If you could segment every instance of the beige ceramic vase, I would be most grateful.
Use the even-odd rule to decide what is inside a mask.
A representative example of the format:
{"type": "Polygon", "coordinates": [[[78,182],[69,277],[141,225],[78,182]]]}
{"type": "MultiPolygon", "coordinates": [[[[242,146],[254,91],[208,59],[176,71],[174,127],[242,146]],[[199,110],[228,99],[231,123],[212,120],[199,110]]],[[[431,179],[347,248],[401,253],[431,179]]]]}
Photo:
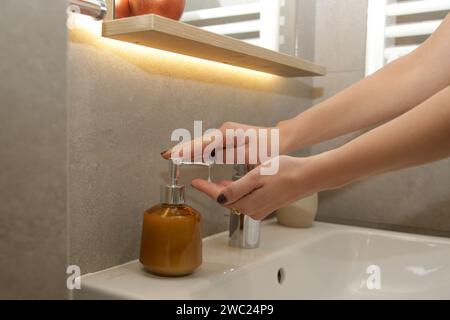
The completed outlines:
{"type": "Polygon", "coordinates": [[[307,228],[311,227],[315,219],[317,213],[318,205],[318,197],[317,193],[309,197],[302,199],[287,206],[278,210],[277,211],[277,219],[278,223],[284,226],[298,228],[307,228]]]}

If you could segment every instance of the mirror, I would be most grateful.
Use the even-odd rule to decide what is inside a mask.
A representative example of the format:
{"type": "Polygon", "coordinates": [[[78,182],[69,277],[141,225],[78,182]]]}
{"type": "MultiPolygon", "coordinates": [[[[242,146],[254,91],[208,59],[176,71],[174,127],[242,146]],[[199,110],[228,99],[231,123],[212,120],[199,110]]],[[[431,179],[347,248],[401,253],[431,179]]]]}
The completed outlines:
{"type": "Polygon", "coordinates": [[[204,29],[209,31],[228,36],[256,45],[284,53],[293,55],[295,54],[296,34],[296,13],[298,1],[264,0],[212,0],[208,1],[196,0],[191,0],[186,3],[185,13],[182,16],[181,21],[204,29]]]}

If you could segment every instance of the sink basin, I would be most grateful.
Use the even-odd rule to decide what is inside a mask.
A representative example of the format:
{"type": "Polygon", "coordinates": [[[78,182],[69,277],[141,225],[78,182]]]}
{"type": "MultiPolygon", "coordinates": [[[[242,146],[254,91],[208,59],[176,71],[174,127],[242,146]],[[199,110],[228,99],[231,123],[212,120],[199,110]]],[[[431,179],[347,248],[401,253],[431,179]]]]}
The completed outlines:
{"type": "Polygon", "coordinates": [[[317,222],[311,229],[294,229],[281,226],[270,220],[262,225],[261,247],[257,249],[244,249],[232,248],[227,245],[227,232],[204,239],[204,263],[193,275],[181,278],[165,278],[152,275],[143,270],[137,260],[95,273],[81,276],[81,290],[75,290],[75,299],[450,299],[450,239],[415,235],[317,222]]]}

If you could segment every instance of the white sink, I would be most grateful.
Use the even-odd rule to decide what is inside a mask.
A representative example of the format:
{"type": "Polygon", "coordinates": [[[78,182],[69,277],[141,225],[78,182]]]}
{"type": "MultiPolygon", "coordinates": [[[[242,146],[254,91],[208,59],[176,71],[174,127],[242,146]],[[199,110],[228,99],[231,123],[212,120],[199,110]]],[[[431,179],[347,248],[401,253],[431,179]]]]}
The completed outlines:
{"type": "Polygon", "coordinates": [[[82,290],[76,290],[75,299],[450,299],[450,239],[415,235],[323,223],[316,223],[311,229],[294,229],[282,227],[272,221],[262,224],[261,245],[258,249],[242,249],[232,248],[227,245],[227,232],[204,239],[204,263],[197,272],[190,276],[182,278],[166,278],[154,276],[142,270],[139,262],[135,261],[99,272],[82,276],[81,281],[82,290]]]}

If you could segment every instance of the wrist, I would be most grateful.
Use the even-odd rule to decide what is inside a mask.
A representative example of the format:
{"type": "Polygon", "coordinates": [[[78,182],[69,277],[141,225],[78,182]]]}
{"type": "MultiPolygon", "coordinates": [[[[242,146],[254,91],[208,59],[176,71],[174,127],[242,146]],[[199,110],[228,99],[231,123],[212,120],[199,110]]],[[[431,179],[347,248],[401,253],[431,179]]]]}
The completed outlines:
{"type": "Polygon", "coordinates": [[[309,157],[310,162],[312,167],[311,171],[313,176],[313,179],[316,183],[314,187],[319,191],[338,189],[350,183],[354,180],[347,168],[349,167],[345,165],[345,160],[341,154],[339,148],[309,157]],[[344,166],[342,164],[344,160],[344,166]]]}
{"type": "Polygon", "coordinates": [[[277,123],[276,127],[279,131],[279,154],[281,155],[288,154],[294,151],[295,151],[295,147],[293,145],[293,136],[294,136],[290,120],[284,120],[277,123]]]}

